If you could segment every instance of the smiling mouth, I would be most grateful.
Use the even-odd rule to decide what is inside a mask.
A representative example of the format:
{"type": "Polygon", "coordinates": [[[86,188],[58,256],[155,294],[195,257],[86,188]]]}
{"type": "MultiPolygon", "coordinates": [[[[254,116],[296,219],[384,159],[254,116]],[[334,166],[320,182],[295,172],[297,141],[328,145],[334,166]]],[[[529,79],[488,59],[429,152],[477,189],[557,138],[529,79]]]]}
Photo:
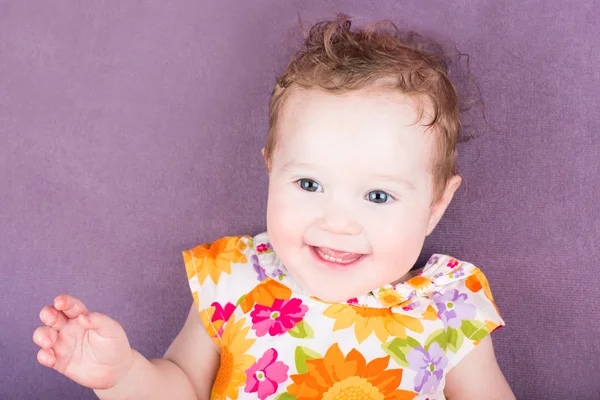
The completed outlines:
{"type": "Polygon", "coordinates": [[[311,246],[312,249],[315,255],[322,260],[331,263],[340,264],[340,266],[343,266],[351,264],[357,261],[362,258],[365,254],[357,253],[345,252],[322,247],[311,246]]]}

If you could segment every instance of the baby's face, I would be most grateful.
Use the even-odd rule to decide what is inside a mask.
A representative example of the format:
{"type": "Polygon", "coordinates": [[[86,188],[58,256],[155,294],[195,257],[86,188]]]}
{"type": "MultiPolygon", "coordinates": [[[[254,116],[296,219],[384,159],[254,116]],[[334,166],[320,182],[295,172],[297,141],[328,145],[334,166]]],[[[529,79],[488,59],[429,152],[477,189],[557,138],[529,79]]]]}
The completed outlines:
{"type": "Polygon", "coordinates": [[[434,137],[417,122],[418,113],[414,102],[404,95],[388,90],[355,91],[339,96],[313,90],[299,90],[291,95],[278,122],[277,145],[270,161],[267,227],[273,248],[292,276],[313,295],[326,301],[345,301],[402,278],[416,262],[425,238],[430,232],[432,188],[431,163],[434,137]]]}

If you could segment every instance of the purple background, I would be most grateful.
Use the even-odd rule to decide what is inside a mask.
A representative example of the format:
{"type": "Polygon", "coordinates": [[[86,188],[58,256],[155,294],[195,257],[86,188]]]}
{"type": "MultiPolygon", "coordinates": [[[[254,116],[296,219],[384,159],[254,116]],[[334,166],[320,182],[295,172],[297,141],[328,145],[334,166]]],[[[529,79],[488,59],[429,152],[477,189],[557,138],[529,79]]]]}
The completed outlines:
{"type": "Polygon", "coordinates": [[[460,167],[469,189],[462,188],[437,231],[427,240],[421,261],[434,251],[448,253],[483,267],[508,326],[494,334],[498,360],[519,399],[600,399],[600,245],[599,197],[600,3],[596,0],[569,3],[557,0],[513,1],[460,0],[428,1],[325,1],[320,3],[309,1],[0,1],[0,263],[1,282],[0,399],[87,399],[94,394],[35,362],[37,349],[31,339],[40,309],[62,291],[81,297],[92,310],[106,312],[124,325],[133,346],[148,357],[160,357],[182,325],[191,302],[180,250],[229,234],[257,233],[264,230],[267,180],[260,156],[267,129],[267,103],[274,79],[292,52],[299,13],[307,24],[342,10],[363,21],[392,18],[398,25],[453,39],[471,58],[471,69],[479,81],[493,130],[483,123],[475,141],[460,146],[460,167]]]}

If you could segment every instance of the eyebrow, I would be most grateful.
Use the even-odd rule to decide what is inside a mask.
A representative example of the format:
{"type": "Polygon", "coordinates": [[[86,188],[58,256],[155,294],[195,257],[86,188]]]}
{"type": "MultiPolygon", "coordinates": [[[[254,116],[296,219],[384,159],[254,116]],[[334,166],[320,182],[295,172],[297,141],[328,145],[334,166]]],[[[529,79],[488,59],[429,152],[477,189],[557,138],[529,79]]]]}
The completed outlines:
{"type": "Polygon", "coordinates": [[[415,190],[416,189],[413,183],[410,181],[396,176],[383,174],[384,175],[375,175],[376,178],[393,182],[400,184],[406,187],[411,190],[415,190]]]}
{"type": "Polygon", "coordinates": [[[287,171],[291,170],[295,168],[313,168],[316,166],[313,164],[309,163],[305,163],[293,161],[290,161],[283,165],[283,166],[280,171],[287,171]]]}
{"type": "MultiPolygon", "coordinates": [[[[388,174],[378,174],[371,176],[374,178],[388,181],[400,184],[404,186],[410,190],[416,190],[415,185],[410,181],[397,176],[392,175],[388,174]]],[[[317,167],[313,164],[293,161],[290,161],[283,165],[280,171],[287,171],[292,170],[296,168],[312,168],[317,167]]]]}

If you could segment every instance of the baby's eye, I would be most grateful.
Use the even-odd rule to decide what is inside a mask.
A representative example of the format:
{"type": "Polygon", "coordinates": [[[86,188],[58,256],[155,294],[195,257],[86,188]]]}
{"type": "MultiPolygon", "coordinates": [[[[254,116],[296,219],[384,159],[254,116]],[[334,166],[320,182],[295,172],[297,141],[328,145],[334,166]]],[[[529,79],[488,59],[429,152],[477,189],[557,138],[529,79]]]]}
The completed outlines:
{"type": "Polygon", "coordinates": [[[306,191],[313,192],[322,191],[322,188],[320,191],[320,185],[313,180],[309,179],[304,179],[304,178],[297,181],[296,182],[300,187],[302,189],[306,191]]]}
{"type": "Polygon", "coordinates": [[[381,204],[386,203],[394,199],[393,197],[384,191],[379,190],[375,190],[370,192],[369,192],[366,197],[367,200],[372,202],[381,204]]]}

